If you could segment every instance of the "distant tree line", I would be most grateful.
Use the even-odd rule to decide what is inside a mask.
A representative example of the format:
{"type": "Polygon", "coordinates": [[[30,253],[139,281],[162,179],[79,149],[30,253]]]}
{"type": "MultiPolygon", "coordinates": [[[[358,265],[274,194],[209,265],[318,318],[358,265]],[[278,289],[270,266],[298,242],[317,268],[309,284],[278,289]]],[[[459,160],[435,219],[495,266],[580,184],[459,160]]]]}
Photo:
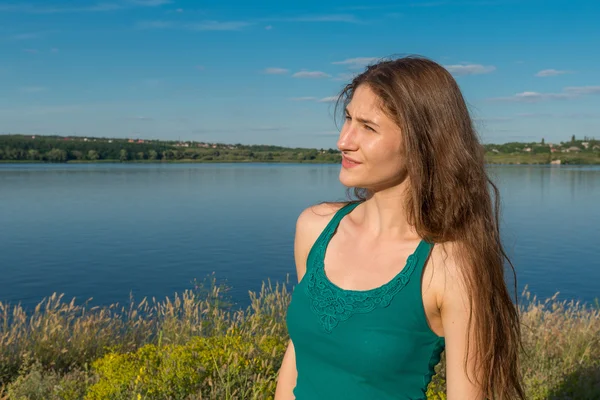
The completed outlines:
{"type": "Polygon", "coordinates": [[[553,148],[559,151],[565,149],[576,147],[582,152],[598,152],[600,145],[600,141],[593,138],[585,137],[582,139],[576,139],[574,134],[569,142],[547,143],[543,137],[541,142],[510,142],[502,144],[485,144],[484,148],[486,152],[496,151],[503,154],[510,154],[519,153],[525,151],[534,154],[550,154],[553,148]]]}
{"type": "Polygon", "coordinates": [[[334,163],[340,162],[341,158],[339,151],[332,149],[324,150],[296,148],[289,148],[267,145],[241,145],[211,144],[192,142],[181,143],[172,141],[130,141],[125,139],[88,138],[72,137],[15,135],[0,135],[0,161],[55,162],[84,162],[117,161],[123,162],[164,161],[227,162],[311,162],[334,163]]]}
{"type": "MultiPolygon", "coordinates": [[[[56,136],[0,135],[0,162],[22,161],[35,162],[100,162],[104,161],[121,162],[175,162],[182,161],[205,162],[294,162],[339,163],[341,159],[340,151],[334,149],[321,149],[291,148],[269,145],[252,145],[192,142],[164,141],[155,140],[151,141],[122,139],[68,137],[56,136]]],[[[572,136],[570,141],[557,143],[548,143],[543,139],[539,142],[524,143],[520,142],[512,142],[501,144],[483,144],[486,155],[493,157],[497,155],[513,156],[518,154],[547,155],[551,160],[551,153],[577,147],[579,153],[600,153],[600,141],[586,137],[581,141],[572,136]]]]}

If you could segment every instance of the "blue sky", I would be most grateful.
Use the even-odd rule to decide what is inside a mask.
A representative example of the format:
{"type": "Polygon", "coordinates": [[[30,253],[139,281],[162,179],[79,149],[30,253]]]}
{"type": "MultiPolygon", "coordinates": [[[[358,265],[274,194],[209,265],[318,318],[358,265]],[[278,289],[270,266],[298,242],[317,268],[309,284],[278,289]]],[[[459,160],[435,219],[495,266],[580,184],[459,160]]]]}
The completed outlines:
{"type": "Polygon", "coordinates": [[[556,142],[569,139],[570,135],[600,137],[600,5],[599,1],[511,0],[415,1],[326,1],[280,2],[160,0],[57,0],[0,2],[0,133],[18,133],[174,139],[232,143],[335,148],[337,133],[330,97],[336,95],[350,77],[372,59],[405,54],[425,55],[447,67],[455,76],[467,100],[483,142],[538,141],[556,142]]]}

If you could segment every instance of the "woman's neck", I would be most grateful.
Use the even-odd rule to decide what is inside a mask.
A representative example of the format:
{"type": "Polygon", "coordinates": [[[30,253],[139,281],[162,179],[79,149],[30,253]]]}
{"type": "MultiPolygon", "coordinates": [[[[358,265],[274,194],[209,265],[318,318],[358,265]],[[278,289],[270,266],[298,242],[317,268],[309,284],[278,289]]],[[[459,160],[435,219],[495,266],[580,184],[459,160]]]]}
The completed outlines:
{"type": "Polygon", "coordinates": [[[406,180],[399,185],[382,190],[374,192],[372,196],[366,200],[355,215],[354,222],[363,227],[370,236],[383,239],[398,239],[405,240],[418,237],[414,228],[409,224],[407,211],[405,207],[408,194],[408,181],[406,180]]]}

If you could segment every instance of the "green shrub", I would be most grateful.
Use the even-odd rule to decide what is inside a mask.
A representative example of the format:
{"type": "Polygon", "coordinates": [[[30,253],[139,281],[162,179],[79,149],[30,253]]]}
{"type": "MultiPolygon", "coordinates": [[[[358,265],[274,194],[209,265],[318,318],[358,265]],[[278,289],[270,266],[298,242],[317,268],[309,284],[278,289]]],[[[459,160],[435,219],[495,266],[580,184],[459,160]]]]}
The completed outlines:
{"type": "Polygon", "coordinates": [[[436,365],[435,369],[435,373],[427,389],[426,396],[427,394],[427,400],[447,400],[446,392],[445,369],[445,352],[442,352],[440,362],[436,365]]]}
{"type": "Polygon", "coordinates": [[[268,393],[274,392],[276,372],[270,363],[264,361],[274,357],[281,357],[285,347],[276,338],[264,337],[255,342],[238,334],[230,334],[208,338],[196,337],[184,345],[167,345],[163,346],[147,345],[141,348],[137,352],[124,354],[111,353],[94,362],[92,366],[99,378],[98,382],[89,389],[85,400],[128,399],[136,396],[145,399],[185,399],[192,395],[209,396],[215,393],[215,387],[227,398],[236,393],[250,394],[249,399],[260,394],[259,398],[265,398],[268,393]]]}

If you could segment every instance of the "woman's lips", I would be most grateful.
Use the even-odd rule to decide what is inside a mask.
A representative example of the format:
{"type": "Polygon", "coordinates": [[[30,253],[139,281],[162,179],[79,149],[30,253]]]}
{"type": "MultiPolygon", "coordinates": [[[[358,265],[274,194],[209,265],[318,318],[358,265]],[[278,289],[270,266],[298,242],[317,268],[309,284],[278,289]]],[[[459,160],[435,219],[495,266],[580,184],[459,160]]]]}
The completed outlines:
{"type": "Polygon", "coordinates": [[[357,166],[361,164],[361,163],[348,157],[344,155],[342,155],[342,166],[345,168],[352,168],[357,166]]]}

